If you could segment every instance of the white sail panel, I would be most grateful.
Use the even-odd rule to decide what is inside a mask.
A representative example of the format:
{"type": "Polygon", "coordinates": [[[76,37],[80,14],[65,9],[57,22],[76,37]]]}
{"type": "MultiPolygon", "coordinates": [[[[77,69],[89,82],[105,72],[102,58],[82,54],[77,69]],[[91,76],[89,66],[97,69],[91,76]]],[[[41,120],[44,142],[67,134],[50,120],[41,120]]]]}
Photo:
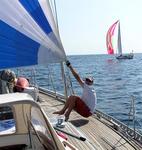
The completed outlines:
{"type": "MultiPolygon", "coordinates": [[[[43,47],[46,54],[44,57],[45,63],[50,63],[51,57],[52,56],[54,56],[52,62],[56,62],[60,61],[59,62],[64,60],[66,56],[65,55],[64,49],[56,42],[61,40],[56,39],[58,37],[54,35],[53,29],[49,27],[50,31],[49,34],[42,29],[41,27],[32,17],[27,11],[21,4],[18,0],[10,1],[12,0],[1,0],[0,3],[0,18],[2,26],[4,25],[3,21],[11,27],[15,29],[14,32],[19,32],[25,36],[32,40],[36,43],[39,44],[37,56],[36,55],[38,64],[39,62],[43,62],[39,59],[43,60],[43,56],[42,58],[39,58],[40,54],[38,56],[38,53],[40,53],[41,48],[42,50],[41,54],[42,52],[43,54],[43,47]],[[48,57],[48,52],[52,53],[52,55],[49,55],[48,57]],[[54,38],[50,38],[50,37],[54,37],[54,38]],[[49,58],[50,56],[50,60],[49,58]]],[[[13,37],[13,38],[14,39],[9,39],[14,42],[15,41],[17,37],[13,37]]],[[[16,57],[15,51],[13,49],[13,53],[15,56],[16,57]]],[[[3,40],[0,40],[0,44],[3,44],[2,41],[3,40]]],[[[11,48],[14,49],[14,46],[11,48]]],[[[27,0],[25,1],[29,1],[31,0],[27,0]]],[[[21,45],[21,47],[23,46],[25,45],[21,45]]],[[[28,51],[27,49],[27,53],[28,55],[28,51]]],[[[38,16],[37,12],[36,15],[38,16]]],[[[12,55],[12,50],[11,53],[12,55]]],[[[1,24],[0,26],[1,28],[1,24]]]]}
{"type": "Polygon", "coordinates": [[[53,17],[49,17],[52,16],[52,12],[49,1],[47,0],[40,0],[39,2],[47,19],[55,35],[58,37],[58,31],[57,26],[53,17]]]}
{"type": "Polygon", "coordinates": [[[118,42],[117,40],[118,53],[120,56],[122,54],[122,50],[121,37],[120,25],[120,21],[118,24],[118,42]]]}
{"type": "MultiPolygon", "coordinates": [[[[53,31],[53,29],[50,24],[48,19],[49,18],[53,18],[53,14],[52,16],[51,13],[49,13],[49,16],[47,19],[46,16],[44,13],[42,6],[40,4],[41,1],[44,1],[45,5],[46,4],[45,2],[47,1],[43,0],[31,0],[33,1],[27,0],[19,0],[20,2],[26,10],[34,20],[40,27],[48,36],[52,41],[54,41],[55,44],[62,49],[63,48],[59,46],[61,46],[61,42],[59,42],[59,38],[57,38],[57,37],[53,31]]],[[[49,4],[47,8],[48,12],[51,12],[51,10],[49,4]]],[[[52,24],[54,24],[54,20],[52,19],[52,24]]]]}

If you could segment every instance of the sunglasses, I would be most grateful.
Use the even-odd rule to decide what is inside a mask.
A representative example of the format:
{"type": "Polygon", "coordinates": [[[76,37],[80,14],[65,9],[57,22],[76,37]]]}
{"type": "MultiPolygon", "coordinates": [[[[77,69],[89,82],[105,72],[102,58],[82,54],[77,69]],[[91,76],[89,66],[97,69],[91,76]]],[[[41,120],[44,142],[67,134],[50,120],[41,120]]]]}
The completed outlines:
{"type": "Polygon", "coordinates": [[[94,81],[92,80],[91,80],[87,78],[86,77],[85,81],[88,82],[92,83],[94,81]]]}
{"type": "Polygon", "coordinates": [[[14,78],[12,78],[7,81],[9,82],[14,82],[14,78]]]}
{"type": "Polygon", "coordinates": [[[18,87],[16,87],[16,90],[19,92],[23,92],[24,90],[24,88],[18,87]]]}

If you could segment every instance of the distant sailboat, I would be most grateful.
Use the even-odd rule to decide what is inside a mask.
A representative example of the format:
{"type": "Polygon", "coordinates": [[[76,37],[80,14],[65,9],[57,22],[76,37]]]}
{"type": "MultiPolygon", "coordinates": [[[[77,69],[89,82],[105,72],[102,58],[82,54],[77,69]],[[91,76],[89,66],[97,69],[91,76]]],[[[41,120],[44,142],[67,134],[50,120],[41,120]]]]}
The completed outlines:
{"type": "Polygon", "coordinates": [[[117,53],[116,59],[133,59],[133,50],[132,53],[128,54],[123,54],[122,51],[121,36],[120,26],[120,22],[119,20],[117,21],[112,25],[111,26],[108,31],[107,34],[106,39],[106,43],[108,54],[114,54],[114,48],[112,42],[112,37],[113,37],[116,26],[118,25],[118,32],[117,45],[117,49],[116,53],[117,53]]]}

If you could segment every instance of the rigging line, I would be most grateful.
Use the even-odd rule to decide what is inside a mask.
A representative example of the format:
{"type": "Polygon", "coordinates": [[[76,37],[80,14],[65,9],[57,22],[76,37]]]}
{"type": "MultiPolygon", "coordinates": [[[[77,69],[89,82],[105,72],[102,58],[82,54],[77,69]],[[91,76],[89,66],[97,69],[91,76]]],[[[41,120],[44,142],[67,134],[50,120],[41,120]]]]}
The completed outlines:
{"type": "Polygon", "coordinates": [[[34,67],[31,69],[31,72],[32,74],[31,74],[32,75],[31,78],[33,80],[33,84],[34,86],[37,87],[37,84],[36,85],[37,81],[36,81],[36,72],[34,67]],[[33,78],[33,79],[32,78],[33,78]]]}
{"type": "MultiPolygon", "coordinates": [[[[114,143],[115,149],[116,148],[123,146],[128,143],[129,144],[136,150],[130,142],[131,141],[135,140],[134,139],[133,137],[129,137],[129,141],[125,140],[125,142],[120,144],[120,145],[115,146],[117,144],[121,141],[121,138],[123,140],[122,136],[119,141],[118,139],[118,141],[115,145],[114,143]]],[[[127,147],[127,146],[125,148],[129,149],[127,147]]]]}
{"type": "Polygon", "coordinates": [[[32,88],[34,85],[34,100],[37,101],[38,101],[39,95],[39,89],[36,78],[36,72],[34,67],[30,70],[32,70],[32,74],[31,79],[33,81],[32,84],[32,88]]]}
{"type": "Polygon", "coordinates": [[[69,83],[71,87],[70,87],[72,94],[75,94],[73,87],[72,81],[71,78],[68,67],[67,70],[69,81],[69,83]]]}
{"type": "Polygon", "coordinates": [[[67,85],[65,72],[65,68],[63,63],[64,62],[60,63],[61,67],[61,73],[64,85],[64,89],[65,99],[67,100],[68,95],[67,90],[67,85]]]}
{"type": "Polygon", "coordinates": [[[124,143],[119,142],[124,139],[121,137],[120,138],[114,145],[114,148],[117,148],[123,146],[129,142],[125,141],[124,143]],[[119,144],[121,145],[118,145],[119,144]]]}
{"type": "Polygon", "coordinates": [[[52,77],[51,72],[48,65],[47,67],[49,72],[49,76],[51,81],[52,87],[56,95],[56,92],[57,94],[56,89],[54,85],[53,76],[52,77]]]}
{"type": "Polygon", "coordinates": [[[135,124],[135,98],[132,94],[132,102],[133,108],[132,106],[133,110],[133,124],[134,134],[135,136],[135,129],[136,131],[135,124]]]}
{"type": "MultiPolygon", "coordinates": [[[[56,0],[54,0],[54,4],[55,16],[55,21],[57,29],[57,32],[59,40],[61,41],[61,39],[59,31],[58,17],[57,13],[56,0]]],[[[61,43],[60,41],[60,45],[62,48],[63,49],[64,49],[62,45],[62,41],[61,43]]]]}
{"type": "MultiPolygon", "coordinates": [[[[116,148],[124,146],[126,149],[127,147],[124,145],[128,143],[127,140],[126,142],[119,144],[121,145],[115,146],[114,144],[114,148],[116,148]]],[[[128,149],[128,150],[129,150],[130,149],[128,149]]]]}
{"type": "Polygon", "coordinates": [[[56,0],[54,0],[54,4],[55,16],[56,25],[58,33],[58,37],[60,35],[59,32],[59,31],[58,18],[57,13],[56,0]]]}
{"type": "MultiPolygon", "coordinates": [[[[57,24],[55,17],[56,18],[55,12],[55,8],[53,2],[53,0],[49,0],[50,5],[51,7],[52,12],[55,22],[56,27],[57,27],[56,23],[57,24]]],[[[47,0],[47,1],[48,1],[48,0],[47,0]]]]}
{"type": "Polygon", "coordinates": [[[112,147],[112,149],[110,150],[117,150],[119,146],[120,147],[123,146],[128,150],[130,150],[124,145],[127,143],[129,143],[130,145],[130,143],[126,141],[126,142],[123,143],[118,146],[115,146],[115,144],[113,144],[106,139],[104,138],[101,139],[106,142],[108,145],[112,147]]]}

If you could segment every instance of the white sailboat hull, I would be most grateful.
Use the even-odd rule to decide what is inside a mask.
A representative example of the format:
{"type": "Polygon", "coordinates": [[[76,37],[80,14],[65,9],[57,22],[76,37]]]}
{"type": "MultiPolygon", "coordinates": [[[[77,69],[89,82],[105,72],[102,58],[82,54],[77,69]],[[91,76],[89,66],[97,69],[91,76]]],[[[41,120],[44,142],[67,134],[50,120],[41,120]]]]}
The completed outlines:
{"type": "Polygon", "coordinates": [[[133,54],[121,54],[123,55],[116,56],[116,59],[133,59],[133,54]]]}

